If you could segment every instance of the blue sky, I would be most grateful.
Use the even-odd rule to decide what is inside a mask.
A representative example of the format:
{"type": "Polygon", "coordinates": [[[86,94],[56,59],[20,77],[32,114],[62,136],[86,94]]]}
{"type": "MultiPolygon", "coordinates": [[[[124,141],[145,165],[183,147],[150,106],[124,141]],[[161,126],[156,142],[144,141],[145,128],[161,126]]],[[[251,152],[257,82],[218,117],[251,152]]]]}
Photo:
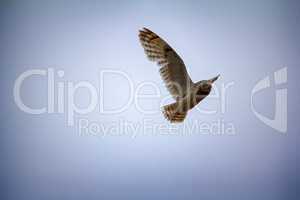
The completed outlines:
{"type": "MultiPolygon", "coordinates": [[[[298,112],[299,108],[299,86],[298,82],[300,45],[299,40],[299,4],[295,1],[234,1],[212,1],[8,1],[1,3],[0,23],[1,27],[1,90],[3,96],[1,102],[1,186],[2,199],[183,199],[297,199],[299,183],[299,154],[296,148],[299,138],[298,112]],[[160,112],[160,106],[172,101],[158,73],[159,67],[147,60],[137,36],[141,27],[148,27],[166,40],[183,59],[194,82],[221,74],[213,93],[190,112],[184,124],[169,125],[160,112]],[[16,103],[13,91],[17,78],[25,72],[36,68],[48,74],[49,68],[54,71],[54,90],[55,94],[54,113],[47,112],[36,115],[29,114],[21,110],[16,103]],[[258,81],[268,76],[270,77],[271,86],[255,95],[253,104],[258,112],[269,118],[275,115],[276,91],[287,88],[287,131],[282,133],[268,126],[257,118],[251,108],[251,91],[258,81]],[[74,125],[68,126],[70,100],[68,94],[68,82],[74,85],[86,81],[97,91],[96,107],[86,114],[74,113],[74,125]],[[287,83],[279,86],[274,84],[274,72],[287,67],[287,83]],[[65,97],[63,111],[59,114],[57,100],[59,83],[63,85],[65,97]],[[127,103],[127,107],[121,112],[110,114],[104,113],[100,105],[109,110],[118,108],[127,103]],[[88,122],[89,129],[86,136],[81,134],[79,124],[88,122]],[[121,126],[124,121],[139,128],[129,130],[125,133],[121,126]],[[154,98],[135,98],[137,94],[153,94],[154,98]],[[225,131],[231,126],[234,130],[232,135],[225,131]],[[203,113],[203,109],[216,111],[210,114],[203,113]],[[186,130],[192,124],[197,124],[196,129],[186,130]],[[101,79],[101,73],[106,71],[107,75],[101,79]],[[141,108],[153,113],[141,112],[141,108]],[[215,134],[219,130],[225,134],[215,134]],[[229,87],[224,93],[224,86],[229,87]],[[159,129],[160,125],[168,128],[159,129]]],[[[25,80],[21,88],[21,97],[23,102],[33,108],[48,107],[48,84],[47,76],[36,75],[25,80]]],[[[90,90],[82,88],[71,96],[78,108],[84,109],[91,103],[90,90]]]]}

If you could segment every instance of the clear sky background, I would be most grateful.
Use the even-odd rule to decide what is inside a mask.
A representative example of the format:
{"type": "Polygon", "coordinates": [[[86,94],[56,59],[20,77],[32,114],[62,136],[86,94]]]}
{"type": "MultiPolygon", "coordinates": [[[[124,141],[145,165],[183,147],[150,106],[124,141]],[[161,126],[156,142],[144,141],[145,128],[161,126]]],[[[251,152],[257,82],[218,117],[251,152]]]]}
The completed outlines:
{"type": "MultiPolygon", "coordinates": [[[[1,46],[0,72],[1,100],[0,171],[1,199],[181,199],[260,199],[264,200],[299,199],[300,177],[299,173],[300,161],[298,148],[299,140],[299,102],[300,4],[296,1],[285,0],[223,1],[91,1],[0,1],[1,46]],[[205,114],[194,108],[188,115],[185,124],[170,126],[180,129],[174,134],[164,134],[159,130],[136,130],[124,135],[121,130],[114,131],[121,135],[104,135],[103,130],[94,135],[79,135],[78,124],[81,118],[109,128],[122,120],[141,125],[146,118],[150,126],[163,125],[170,127],[160,112],[160,102],[168,96],[155,64],[147,60],[138,39],[138,30],[146,26],[167,40],[183,59],[194,82],[222,74],[215,87],[220,89],[223,84],[233,83],[226,93],[225,112],[221,111],[220,98],[208,98],[199,105],[198,109],[216,109],[216,114],[205,114]],[[23,112],[14,101],[13,90],[16,79],[24,72],[31,69],[47,70],[49,67],[55,70],[55,83],[89,81],[99,92],[97,107],[89,114],[74,114],[74,127],[67,124],[67,109],[62,113],[48,113],[33,115],[23,112]],[[278,88],[288,88],[288,128],[286,133],[282,133],[268,126],[255,117],[250,105],[251,91],[257,82],[267,76],[273,81],[273,72],[287,66],[288,82],[278,88]],[[99,111],[99,104],[105,102],[105,108],[110,109],[118,107],[130,97],[130,92],[136,92],[138,87],[145,81],[157,84],[160,93],[157,98],[137,101],[146,109],[151,109],[154,113],[146,114],[139,111],[135,102],[130,102],[127,109],[118,114],[105,114],[99,111]],[[212,124],[219,120],[226,126],[231,123],[234,127],[234,134],[219,135],[197,129],[186,134],[184,126],[194,122],[212,124]],[[126,74],[132,82],[133,90],[129,89],[128,81],[118,75],[105,77],[105,86],[101,84],[100,73],[104,70],[118,70],[126,74]],[[64,77],[57,77],[57,70],[64,70],[64,77]],[[99,93],[102,86],[105,92],[99,93]]],[[[47,79],[42,76],[34,76],[25,81],[21,91],[21,97],[27,105],[37,108],[47,105],[47,79]]],[[[272,83],[270,88],[256,94],[254,102],[256,110],[270,118],[274,116],[276,86],[272,83]]],[[[84,109],[89,103],[88,91],[82,89],[77,92],[74,98],[77,105],[84,109]]],[[[153,93],[153,86],[141,88],[141,93],[153,93]]],[[[57,97],[57,84],[54,91],[57,97]]],[[[66,108],[69,101],[65,100],[66,108]]]]}

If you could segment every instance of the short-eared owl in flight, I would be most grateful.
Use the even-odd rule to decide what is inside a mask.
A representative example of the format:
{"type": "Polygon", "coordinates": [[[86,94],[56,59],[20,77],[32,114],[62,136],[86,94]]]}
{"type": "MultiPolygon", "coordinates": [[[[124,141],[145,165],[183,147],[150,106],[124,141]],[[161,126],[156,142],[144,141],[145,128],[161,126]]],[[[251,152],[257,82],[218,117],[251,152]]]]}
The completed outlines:
{"type": "Polygon", "coordinates": [[[161,66],[160,71],[161,76],[168,90],[174,98],[176,102],[163,107],[163,114],[170,122],[174,123],[179,122],[183,122],[186,116],[188,111],[194,107],[210,93],[211,89],[213,83],[218,79],[219,75],[213,78],[208,80],[204,80],[194,83],[189,76],[186,69],[185,65],[183,61],[170,45],[160,37],[156,34],[147,28],[143,28],[143,29],[139,31],[139,38],[142,45],[147,56],[151,61],[155,61],[157,64],[161,66]]]}

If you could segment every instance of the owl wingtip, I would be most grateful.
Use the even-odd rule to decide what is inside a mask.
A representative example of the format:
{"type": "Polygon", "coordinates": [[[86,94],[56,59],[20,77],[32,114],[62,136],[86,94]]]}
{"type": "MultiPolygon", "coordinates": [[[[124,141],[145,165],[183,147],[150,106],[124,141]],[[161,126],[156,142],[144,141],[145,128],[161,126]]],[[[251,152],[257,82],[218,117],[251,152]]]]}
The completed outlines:
{"type": "Polygon", "coordinates": [[[143,30],[149,32],[153,32],[151,30],[145,27],[143,27],[143,30]]]}
{"type": "Polygon", "coordinates": [[[220,74],[217,75],[217,76],[209,80],[211,83],[215,82],[220,76],[220,74]]]}

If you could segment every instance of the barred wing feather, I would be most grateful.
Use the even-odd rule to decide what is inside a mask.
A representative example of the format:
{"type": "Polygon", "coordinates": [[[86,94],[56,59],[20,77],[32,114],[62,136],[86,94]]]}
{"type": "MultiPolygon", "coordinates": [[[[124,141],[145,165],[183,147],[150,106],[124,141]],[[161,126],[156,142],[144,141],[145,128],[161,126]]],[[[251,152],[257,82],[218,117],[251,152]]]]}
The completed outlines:
{"type": "Polygon", "coordinates": [[[189,87],[193,86],[193,83],[187,72],[185,65],[183,61],[179,56],[170,46],[170,45],[161,38],[156,34],[147,28],[143,28],[143,29],[139,31],[139,38],[142,45],[147,56],[151,61],[155,61],[157,64],[161,66],[160,71],[161,76],[164,81],[167,88],[171,94],[175,99],[182,98],[186,95],[186,91],[189,91],[189,87]]]}

